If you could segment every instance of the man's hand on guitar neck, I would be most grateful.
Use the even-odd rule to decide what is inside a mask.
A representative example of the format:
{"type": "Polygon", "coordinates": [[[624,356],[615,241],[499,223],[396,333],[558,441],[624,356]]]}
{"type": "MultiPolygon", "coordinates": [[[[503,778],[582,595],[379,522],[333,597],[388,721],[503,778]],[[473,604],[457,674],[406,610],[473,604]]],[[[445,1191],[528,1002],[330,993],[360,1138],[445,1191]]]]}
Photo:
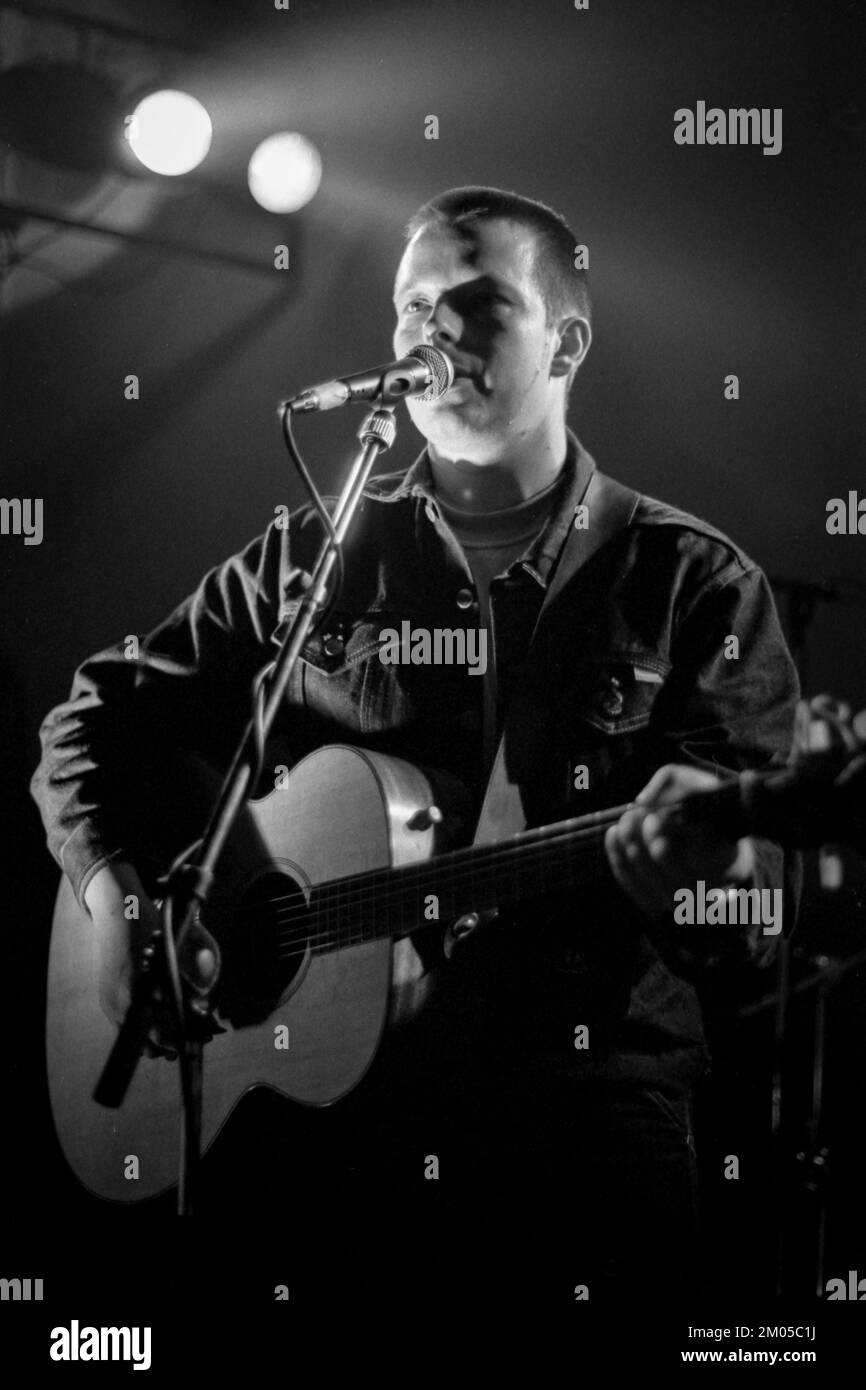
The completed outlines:
{"type": "MultiPolygon", "coordinates": [[[[143,952],[160,925],[160,916],[156,906],[145,890],[135,866],[125,861],[112,861],[101,868],[92,878],[85,891],[85,904],[94,924],[99,948],[99,1001],[104,1014],[119,1027],[128,1011],[134,981],[143,964],[143,952]],[[129,919],[126,908],[131,897],[137,901],[137,918],[129,919]]],[[[146,1056],[175,1058],[177,1054],[172,1017],[168,1003],[157,1005],[155,1022],[145,1046],[146,1056]]],[[[196,952],[192,961],[184,961],[183,974],[191,983],[207,987],[215,965],[214,953],[206,948],[196,952]]]]}
{"type": "Polygon", "coordinates": [[[754,843],[747,837],[736,841],[723,839],[705,822],[678,814],[673,805],[689,793],[716,790],[723,785],[722,780],[706,770],[672,763],[658,770],[635,800],[635,804],[606,833],[605,844],[608,860],[617,882],[639,907],[649,914],[672,912],[675,892],[702,879],[712,887],[747,883],[755,867],[754,843]],[[663,810],[663,803],[672,803],[671,811],[663,810]]]}

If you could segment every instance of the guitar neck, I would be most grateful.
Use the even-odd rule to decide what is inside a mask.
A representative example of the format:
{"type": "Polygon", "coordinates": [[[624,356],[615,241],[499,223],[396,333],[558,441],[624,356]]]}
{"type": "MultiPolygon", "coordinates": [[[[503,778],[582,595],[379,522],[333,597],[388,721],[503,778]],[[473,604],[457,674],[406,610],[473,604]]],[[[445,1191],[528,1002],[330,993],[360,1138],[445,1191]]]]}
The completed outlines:
{"type": "Polygon", "coordinates": [[[623,808],[617,808],[524,832],[500,843],[457,850],[417,864],[368,872],[319,885],[312,890],[310,910],[314,926],[309,942],[313,950],[322,953],[373,940],[405,936],[436,921],[449,922],[470,911],[486,911],[576,885],[603,868],[603,833],[623,808]]]}
{"type": "MultiPolygon", "coordinates": [[[[486,911],[580,884],[607,869],[603,846],[605,831],[627,808],[620,806],[521,833],[499,843],[457,850],[421,863],[334,880],[313,888],[310,906],[314,928],[308,942],[313,951],[327,952],[367,941],[408,935],[433,921],[450,922],[470,911],[486,911]]],[[[835,781],[805,778],[797,766],[737,775],[716,790],[691,793],[679,799],[676,808],[733,840],[747,834],[767,835],[786,845],[802,847],[829,842],[866,844],[866,818],[863,811],[863,785],[866,778],[866,756],[858,747],[856,758],[846,754],[845,774],[835,781]]]]}

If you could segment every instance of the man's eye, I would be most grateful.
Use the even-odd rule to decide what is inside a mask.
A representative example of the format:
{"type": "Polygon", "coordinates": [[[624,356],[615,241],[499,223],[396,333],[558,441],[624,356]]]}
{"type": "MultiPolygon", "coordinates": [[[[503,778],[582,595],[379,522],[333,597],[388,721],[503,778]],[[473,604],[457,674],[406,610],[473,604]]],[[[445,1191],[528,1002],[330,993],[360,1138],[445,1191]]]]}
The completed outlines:
{"type": "Polygon", "coordinates": [[[404,307],[403,313],[412,313],[417,311],[417,309],[425,306],[426,302],[421,300],[415,299],[417,300],[409,301],[404,307]]]}

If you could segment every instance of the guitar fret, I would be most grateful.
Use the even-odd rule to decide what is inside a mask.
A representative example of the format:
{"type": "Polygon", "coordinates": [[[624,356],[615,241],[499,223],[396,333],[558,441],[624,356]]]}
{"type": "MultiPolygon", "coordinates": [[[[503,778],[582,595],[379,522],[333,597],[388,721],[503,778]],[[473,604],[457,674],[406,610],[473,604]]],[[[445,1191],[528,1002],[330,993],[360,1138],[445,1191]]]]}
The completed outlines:
{"type": "Polygon", "coordinates": [[[444,924],[469,911],[485,911],[570,886],[586,875],[581,862],[590,854],[598,867],[602,835],[611,817],[605,813],[527,832],[499,844],[452,851],[422,863],[378,870],[316,886],[311,896],[312,929],[309,942],[313,951],[325,953],[352,945],[410,934],[432,919],[444,924]],[[436,918],[424,917],[425,899],[436,897],[438,910],[436,918]]]}

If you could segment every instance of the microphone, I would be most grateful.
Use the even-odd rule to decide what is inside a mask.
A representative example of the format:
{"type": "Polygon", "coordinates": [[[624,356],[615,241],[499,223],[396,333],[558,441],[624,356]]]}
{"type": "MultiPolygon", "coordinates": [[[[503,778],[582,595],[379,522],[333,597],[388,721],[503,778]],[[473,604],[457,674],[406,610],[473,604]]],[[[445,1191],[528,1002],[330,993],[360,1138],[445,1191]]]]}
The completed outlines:
{"type": "Polygon", "coordinates": [[[287,403],[293,414],[329,410],[349,403],[376,400],[382,405],[395,404],[405,396],[419,396],[426,401],[438,400],[450,389],[454,380],[454,366],[443,351],[422,344],[414,347],[407,357],[363,372],[331,380],[306,389],[287,403]]]}

